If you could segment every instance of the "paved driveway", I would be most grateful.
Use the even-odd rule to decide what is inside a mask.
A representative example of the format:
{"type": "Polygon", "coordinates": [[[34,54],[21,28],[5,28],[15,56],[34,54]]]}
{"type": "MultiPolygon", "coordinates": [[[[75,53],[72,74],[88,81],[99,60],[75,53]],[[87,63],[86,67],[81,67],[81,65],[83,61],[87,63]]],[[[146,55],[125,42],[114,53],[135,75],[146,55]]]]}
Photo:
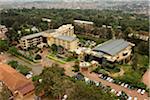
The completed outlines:
{"type": "Polygon", "coordinates": [[[134,90],[130,90],[126,88],[122,87],[119,85],[105,81],[105,80],[99,78],[97,74],[93,73],[83,73],[85,76],[92,80],[98,81],[107,86],[109,86],[117,91],[123,91],[129,95],[133,97],[137,97],[138,99],[139,100],[144,100],[145,99],[150,100],[148,98],[148,94],[146,93],[143,95],[142,95],[136,92],[138,91],[134,90]]]}

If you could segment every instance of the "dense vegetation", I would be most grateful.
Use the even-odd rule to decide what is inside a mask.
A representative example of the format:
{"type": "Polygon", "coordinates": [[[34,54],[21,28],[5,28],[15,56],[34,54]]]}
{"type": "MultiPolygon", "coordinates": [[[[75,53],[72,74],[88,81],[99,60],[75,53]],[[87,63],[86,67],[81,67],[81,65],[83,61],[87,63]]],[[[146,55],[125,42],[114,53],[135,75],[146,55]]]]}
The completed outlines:
{"type": "MultiPolygon", "coordinates": [[[[114,34],[115,35],[119,36],[116,38],[123,38],[135,44],[132,61],[131,65],[123,66],[124,67],[126,72],[123,76],[119,77],[118,78],[118,79],[128,83],[136,85],[138,87],[144,87],[146,86],[142,84],[144,83],[140,83],[141,79],[142,76],[147,69],[148,67],[149,43],[138,39],[132,38],[128,38],[128,34],[133,33],[137,34],[136,33],[140,31],[144,31],[148,32],[149,30],[149,18],[144,16],[145,15],[138,15],[134,14],[124,13],[120,11],[116,11],[102,10],[104,11],[96,10],[87,10],[59,9],[12,9],[10,10],[2,10],[1,13],[1,24],[2,24],[6,25],[9,29],[9,30],[6,34],[9,40],[8,41],[2,40],[0,42],[0,51],[5,51],[10,50],[8,51],[14,55],[19,55],[15,48],[11,47],[10,49],[8,44],[12,44],[25,35],[34,33],[31,29],[31,28],[35,26],[37,28],[41,31],[45,30],[49,28],[54,29],[52,28],[57,28],[62,25],[65,24],[69,23],[73,24],[73,20],[76,19],[82,20],[93,21],[94,23],[94,28],[91,30],[84,30],[84,29],[80,27],[75,25],[75,32],[80,40],[92,40],[96,42],[98,44],[108,40],[112,38],[114,34]],[[52,21],[50,25],[50,26],[45,22],[41,20],[43,17],[50,18],[52,21]],[[103,25],[107,25],[112,26],[112,29],[107,30],[107,29],[100,27],[103,25]],[[116,28],[119,26],[123,27],[120,29],[116,28]],[[29,31],[26,31],[26,29],[29,29],[29,31]],[[22,32],[18,32],[18,30],[20,31],[22,32]],[[98,37],[94,37],[97,36],[98,34],[98,37]]],[[[43,79],[45,83],[43,84],[50,84],[48,80],[52,79],[50,78],[45,76],[53,74],[50,69],[48,69],[43,71],[41,78],[43,79]]],[[[58,98],[60,94],[53,94],[51,88],[57,88],[57,87],[50,87],[46,86],[44,91],[46,94],[50,94],[51,97],[58,98]],[[47,88],[50,88],[48,91],[47,92],[47,88]]],[[[101,68],[100,72],[111,71],[117,72],[120,70],[116,67],[111,67],[113,68],[101,68]]],[[[57,46],[53,45],[51,48],[54,54],[63,50],[59,50],[57,46]]],[[[58,77],[58,82],[60,81],[60,83],[64,80],[68,80],[64,75],[62,79],[59,78],[59,73],[58,76],[56,74],[56,80],[58,77]]],[[[75,87],[82,88],[77,85],[83,83],[73,83],[74,88],[75,87]]],[[[41,88],[36,82],[37,88],[37,92],[40,91],[41,93],[41,88]]],[[[81,93],[81,91],[85,91],[86,89],[87,88],[83,87],[80,92],[78,88],[79,93],[81,93]]],[[[90,88],[91,89],[87,89],[91,94],[92,89],[90,88]]],[[[57,83],[58,87],[62,84],[57,83]]],[[[51,80],[53,84],[55,86],[53,82],[55,80],[51,80]]],[[[62,92],[62,90],[58,90],[58,92],[62,92]]],[[[77,94],[75,94],[71,96],[73,97],[77,94]]],[[[32,59],[26,58],[28,59],[32,61],[32,59]]],[[[68,81],[72,83],[72,82],[70,80],[68,81]]],[[[61,96],[63,95],[65,94],[61,94],[61,96]]],[[[87,94],[83,94],[83,96],[85,95],[87,94]]],[[[50,95],[46,95],[44,96],[48,96],[50,95]]],[[[56,90],[55,93],[57,93],[56,90]]]]}
{"type": "MultiPolygon", "coordinates": [[[[10,40],[16,40],[22,36],[25,35],[32,33],[34,33],[32,31],[28,32],[25,31],[26,28],[30,29],[34,26],[36,26],[41,32],[41,30],[45,30],[49,27],[50,28],[57,28],[63,24],[72,23],[74,19],[78,19],[83,20],[92,21],[96,24],[95,25],[93,32],[92,30],[91,33],[96,34],[102,34],[102,36],[108,35],[107,38],[112,36],[108,36],[111,34],[107,34],[110,32],[106,32],[106,30],[99,28],[103,25],[111,25],[117,33],[116,27],[117,29],[117,26],[121,26],[122,27],[121,30],[122,32],[126,32],[126,29],[130,28],[135,31],[148,31],[149,27],[148,29],[149,24],[148,21],[148,17],[146,17],[143,15],[139,15],[124,13],[120,11],[112,11],[106,10],[102,11],[98,10],[83,10],[63,9],[11,9],[9,10],[2,10],[1,13],[1,20],[0,22],[8,27],[12,27],[13,28],[8,31],[12,34],[7,34],[10,40]],[[40,20],[44,17],[52,19],[50,26],[45,22],[43,22],[40,20]],[[17,34],[18,30],[22,31],[20,32],[22,33],[17,34]]],[[[75,29],[79,30],[79,29],[79,27],[75,29]]],[[[84,31],[82,28],[80,31],[84,31]]]]}
{"type": "Polygon", "coordinates": [[[64,96],[62,95],[68,95],[68,99],[66,100],[107,100],[111,98],[114,100],[115,100],[115,98],[112,94],[101,92],[103,91],[94,86],[90,86],[85,84],[84,82],[76,81],[72,79],[71,79],[64,75],[64,70],[56,65],[52,65],[51,67],[47,68],[45,68],[39,76],[35,76],[33,79],[35,84],[36,90],[36,95],[40,95],[44,93],[44,98],[47,98],[49,100],[48,98],[55,99],[60,99],[64,96]]]}
{"type": "Polygon", "coordinates": [[[9,61],[8,64],[15,69],[24,75],[27,75],[29,72],[30,71],[32,70],[28,67],[24,65],[18,63],[17,61],[13,60],[11,61],[9,61]]]}

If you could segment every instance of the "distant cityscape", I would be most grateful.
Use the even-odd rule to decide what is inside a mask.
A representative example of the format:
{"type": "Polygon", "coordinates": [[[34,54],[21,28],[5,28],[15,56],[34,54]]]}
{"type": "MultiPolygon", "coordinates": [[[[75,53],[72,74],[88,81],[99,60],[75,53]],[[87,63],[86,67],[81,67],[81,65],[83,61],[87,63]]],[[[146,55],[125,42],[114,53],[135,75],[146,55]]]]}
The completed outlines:
{"type": "Polygon", "coordinates": [[[64,8],[67,9],[97,9],[101,10],[103,9],[118,10],[122,10],[122,11],[134,13],[139,14],[143,14],[148,15],[149,11],[149,5],[148,0],[131,0],[133,1],[127,0],[100,0],[102,1],[96,0],[46,0],[42,1],[38,0],[37,1],[33,0],[34,1],[25,0],[24,2],[20,0],[14,2],[13,0],[9,0],[11,1],[9,2],[0,1],[0,9],[18,8],[29,8],[29,9],[33,7],[38,8],[42,8],[49,9],[53,8],[60,9],[64,8]]]}

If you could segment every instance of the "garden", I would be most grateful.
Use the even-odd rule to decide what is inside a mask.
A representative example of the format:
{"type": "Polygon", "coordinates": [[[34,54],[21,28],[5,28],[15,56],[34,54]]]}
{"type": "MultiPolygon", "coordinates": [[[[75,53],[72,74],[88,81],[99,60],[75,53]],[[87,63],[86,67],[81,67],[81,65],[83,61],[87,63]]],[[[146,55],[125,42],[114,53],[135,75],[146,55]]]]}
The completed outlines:
{"type": "Polygon", "coordinates": [[[50,52],[47,56],[48,58],[61,63],[64,64],[67,62],[73,61],[77,61],[78,59],[78,57],[75,52],[71,52],[65,49],[64,47],[55,45],[54,43],[49,49],[49,53],[50,52]]]}
{"type": "Polygon", "coordinates": [[[14,60],[10,61],[9,60],[8,65],[9,65],[13,68],[20,72],[22,74],[26,76],[29,72],[30,70],[31,72],[31,68],[27,67],[27,66],[20,64],[16,61],[14,60]]]}

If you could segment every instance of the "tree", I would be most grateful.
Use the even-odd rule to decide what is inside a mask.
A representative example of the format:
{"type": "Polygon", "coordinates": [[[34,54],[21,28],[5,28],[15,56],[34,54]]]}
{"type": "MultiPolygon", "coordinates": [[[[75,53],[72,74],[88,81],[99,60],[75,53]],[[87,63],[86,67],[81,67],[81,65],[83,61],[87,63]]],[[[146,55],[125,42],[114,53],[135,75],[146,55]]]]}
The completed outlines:
{"type": "Polygon", "coordinates": [[[137,70],[137,68],[138,58],[137,53],[135,53],[132,59],[132,63],[131,66],[132,64],[132,68],[133,70],[137,70]]]}
{"type": "Polygon", "coordinates": [[[74,90],[73,93],[70,94],[68,98],[68,100],[109,100],[111,98],[113,100],[115,100],[115,96],[111,95],[112,94],[102,92],[101,90],[94,86],[85,85],[85,83],[78,81],[80,82],[75,82],[74,90]]]}
{"type": "Polygon", "coordinates": [[[145,55],[149,56],[149,43],[147,42],[141,41],[143,42],[138,43],[137,48],[137,52],[143,55],[145,55]]]}
{"type": "Polygon", "coordinates": [[[131,27],[127,27],[125,31],[123,32],[124,34],[123,33],[123,38],[126,39],[128,38],[128,34],[129,34],[133,33],[133,29],[131,27]]]}
{"type": "Polygon", "coordinates": [[[51,51],[52,49],[53,53],[57,53],[58,49],[57,45],[53,44],[51,46],[51,51]]]}
{"type": "Polygon", "coordinates": [[[6,40],[0,40],[0,52],[5,51],[7,51],[9,47],[8,41],[6,40]]]}
{"type": "Polygon", "coordinates": [[[55,64],[53,65],[49,68],[45,68],[40,75],[39,75],[42,80],[42,81],[40,84],[37,80],[35,83],[36,89],[36,95],[39,95],[43,90],[44,92],[44,96],[47,97],[51,97],[59,99],[61,97],[62,97],[65,92],[66,89],[68,89],[63,87],[66,87],[68,85],[69,87],[69,84],[66,83],[69,83],[65,81],[67,81],[64,75],[64,71],[63,69],[58,67],[59,66],[55,64]]]}
{"type": "Polygon", "coordinates": [[[18,54],[17,49],[14,47],[10,47],[8,51],[10,54],[14,55],[18,54]]]}
{"type": "Polygon", "coordinates": [[[0,100],[9,100],[9,99],[12,95],[11,91],[3,84],[2,90],[0,92],[0,100]]]}
{"type": "Polygon", "coordinates": [[[40,60],[42,58],[38,53],[35,57],[35,60],[40,60]]]}
{"type": "Polygon", "coordinates": [[[18,64],[18,62],[14,60],[10,61],[9,60],[8,64],[15,69],[17,68],[18,64]]]}

